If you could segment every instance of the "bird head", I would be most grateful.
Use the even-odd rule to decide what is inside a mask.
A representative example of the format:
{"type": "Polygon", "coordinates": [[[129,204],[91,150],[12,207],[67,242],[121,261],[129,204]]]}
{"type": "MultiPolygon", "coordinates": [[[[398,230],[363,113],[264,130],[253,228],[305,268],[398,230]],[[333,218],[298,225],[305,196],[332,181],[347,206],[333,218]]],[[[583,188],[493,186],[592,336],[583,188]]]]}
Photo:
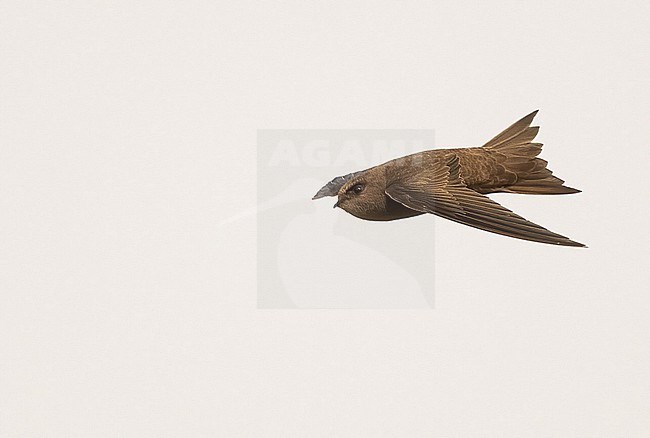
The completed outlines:
{"type": "Polygon", "coordinates": [[[361,176],[357,178],[352,179],[342,186],[338,193],[338,199],[334,207],[339,207],[351,214],[359,218],[368,219],[374,217],[378,211],[383,211],[385,208],[385,194],[383,188],[375,182],[361,176]]]}

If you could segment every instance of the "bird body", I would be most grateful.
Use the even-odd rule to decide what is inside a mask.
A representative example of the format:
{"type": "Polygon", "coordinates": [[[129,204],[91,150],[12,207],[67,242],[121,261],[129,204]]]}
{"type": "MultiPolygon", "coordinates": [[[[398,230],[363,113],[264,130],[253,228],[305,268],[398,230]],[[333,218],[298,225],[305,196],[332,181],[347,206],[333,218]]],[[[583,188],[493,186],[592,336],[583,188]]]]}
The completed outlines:
{"type": "Polygon", "coordinates": [[[329,196],[338,196],[337,206],[358,218],[375,221],[390,221],[430,213],[467,225],[492,232],[521,239],[566,246],[580,246],[584,245],[552,232],[521,217],[488,198],[486,194],[499,192],[533,194],[571,194],[580,191],[563,185],[564,181],[552,175],[545,160],[537,158],[543,145],[533,142],[539,128],[530,126],[537,110],[512,125],[481,147],[429,150],[398,158],[368,169],[336,178],[321,189],[313,199],[329,196]]]}

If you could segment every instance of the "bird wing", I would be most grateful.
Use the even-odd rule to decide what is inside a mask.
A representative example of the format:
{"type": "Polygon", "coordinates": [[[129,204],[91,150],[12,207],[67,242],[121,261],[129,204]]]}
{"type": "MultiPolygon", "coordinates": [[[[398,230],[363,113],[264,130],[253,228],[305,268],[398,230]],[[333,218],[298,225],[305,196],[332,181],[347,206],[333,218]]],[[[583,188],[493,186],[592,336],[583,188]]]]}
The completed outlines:
{"type": "Polygon", "coordinates": [[[330,181],[317,192],[312,199],[315,200],[327,196],[336,196],[341,188],[351,179],[360,174],[362,172],[356,172],[345,175],[337,177],[330,181]]]}
{"type": "Polygon", "coordinates": [[[414,210],[433,214],[470,226],[487,231],[520,239],[551,244],[569,246],[585,246],[566,237],[552,232],[519,216],[485,196],[468,188],[460,177],[458,157],[454,155],[448,159],[447,163],[440,165],[425,175],[419,174],[404,181],[399,181],[390,185],[385,192],[392,199],[414,210]]]}

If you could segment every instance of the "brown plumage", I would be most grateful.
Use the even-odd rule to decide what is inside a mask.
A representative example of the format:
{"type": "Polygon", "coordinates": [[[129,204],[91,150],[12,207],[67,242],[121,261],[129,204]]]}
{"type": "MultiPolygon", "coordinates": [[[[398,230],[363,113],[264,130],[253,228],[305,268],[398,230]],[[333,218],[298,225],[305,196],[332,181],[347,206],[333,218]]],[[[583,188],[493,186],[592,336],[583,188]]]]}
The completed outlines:
{"type": "Polygon", "coordinates": [[[577,194],[579,190],[562,185],[564,181],[556,177],[546,168],[547,162],[537,157],[543,145],[533,142],[539,128],[530,126],[537,110],[513,124],[481,147],[433,150],[421,152],[392,160],[366,170],[352,173],[332,180],[317,193],[313,199],[329,196],[339,196],[336,205],[354,216],[367,220],[384,221],[406,218],[426,213],[431,213],[467,225],[487,231],[521,239],[544,243],[568,246],[585,246],[566,237],[552,232],[517,215],[484,195],[499,192],[531,194],[577,194]]]}

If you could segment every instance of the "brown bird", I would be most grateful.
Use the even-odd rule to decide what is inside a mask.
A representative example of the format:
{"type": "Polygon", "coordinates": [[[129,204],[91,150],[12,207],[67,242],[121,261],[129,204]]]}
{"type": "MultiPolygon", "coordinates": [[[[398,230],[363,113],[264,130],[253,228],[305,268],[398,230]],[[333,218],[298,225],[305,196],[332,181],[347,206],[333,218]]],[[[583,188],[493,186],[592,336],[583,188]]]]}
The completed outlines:
{"type": "Polygon", "coordinates": [[[499,192],[529,194],[572,194],[581,191],[563,185],[564,181],[552,175],[546,161],[536,157],[541,152],[542,144],[532,142],[540,127],[530,127],[537,110],[513,124],[481,147],[430,150],[395,159],[371,168],[335,178],[317,192],[313,199],[317,199],[327,196],[338,196],[338,200],[334,207],[339,207],[362,220],[387,221],[429,213],[454,221],[490,232],[521,239],[550,244],[581,247],[585,245],[550,231],[519,216],[487,197],[486,194],[499,192]]]}

